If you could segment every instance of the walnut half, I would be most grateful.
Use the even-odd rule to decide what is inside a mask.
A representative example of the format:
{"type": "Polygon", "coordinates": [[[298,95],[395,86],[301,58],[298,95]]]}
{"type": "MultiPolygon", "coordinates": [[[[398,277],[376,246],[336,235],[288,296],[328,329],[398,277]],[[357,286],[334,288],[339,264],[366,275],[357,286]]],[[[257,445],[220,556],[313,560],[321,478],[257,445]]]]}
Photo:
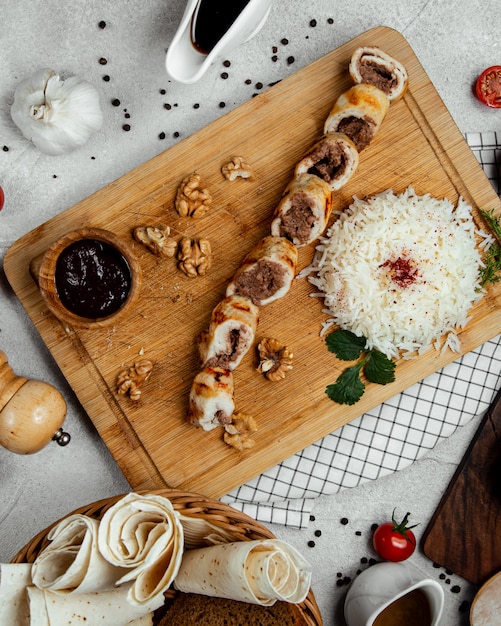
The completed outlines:
{"type": "Polygon", "coordinates": [[[251,437],[257,430],[257,424],[254,418],[246,414],[240,413],[234,413],[230,424],[225,424],[224,442],[229,445],[240,451],[251,448],[255,445],[255,440],[251,437]]]}
{"type": "Polygon", "coordinates": [[[170,237],[170,229],[167,225],[163,229],[155,226],[142,226],[134,228],[133,232],[133,236],[135,240],[144,245],[154,254],[158,256],[172,257],[176,254],[177,245],[176,241],[170,237]]]}
{"type": "Polygon", "coordinates": [[[179,269],[185,273],[188,277],[195,277],[206,274],[212,264],[212,255],[211,246],[209,240],[202,238],[198,240],[191,239],[187,237],[183,237],[179,243],[179,247],[177,255],[179,269]]]}
{"type": "Polygon", "coordinates": [[[274,382],[283,379],[288,371],[292,369],[293,355],[286,346],[282,346],[278,340],[273,338],[264,338],[258,345],[258,350],[260,361],[257,371],[264,374],[267,379],[274,382]]]}
{"type": "Polygon", "coordinates": [[[117,393],[120,395],[129,395],[130,399],[136,401],[140,399],[142,391],[141,390],[142,385],[146,382],[151,374],[153,367],[153,363],[147,359],[142,359],[135,362],[132,366],[121,371],[117,378],[117,393]]]}
{"type": "Polygon", "coordinates": [[[254,173],[248,164],[244,161],[243,157],[239,156],[234,156],[231,160],[223,165],[221,169],[222,173],[227,180],[232,181],[239,177],[246,179],[250,179],[254,177],[254,173]]]}
{"type": "Polygon", "coordinates": [[[201,175],[194,173],[183,179],[176,192],[175,205],[178,214],[182,217],[190,217],[197,218],[202,216],[207,212],[212,201],[212,196],[206,188],[202,188],[201,181],[201,175]]]}

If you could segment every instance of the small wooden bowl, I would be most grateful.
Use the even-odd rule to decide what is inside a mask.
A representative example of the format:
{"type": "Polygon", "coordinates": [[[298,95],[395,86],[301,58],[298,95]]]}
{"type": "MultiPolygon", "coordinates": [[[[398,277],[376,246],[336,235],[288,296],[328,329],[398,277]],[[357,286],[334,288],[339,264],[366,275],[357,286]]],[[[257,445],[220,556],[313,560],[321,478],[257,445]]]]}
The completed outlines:
{"type": "Polygon", "coordinates": [[[501,571],[491,577],[481,586],[473,600],[470,611],[470,622],[471,626],[488,626],[499,623],[501,612],[501,571]]]}
{"type": "Polygon", "coordinates": [[[48,308],[59,320],[71,326],[86,328],[104,327],[112,324],[130,312],[137,300],[140,291],[142,279],[142,273],[140,265],[131,248],[126,242],[112,232],[97,228],[84,228],[68,233],[59,239],[47,249],[42,258],[38,269],[37,276],[38,285],[42,296],[48,308]],[[83,240],[96,240],[113,247],[127,262],[130,272],[130,287],[127,298],[118,310],[106,316],[98,317],[86,317],[69,310],[63,303],[59,295],[56,283],[56,268],[58,260],[62,252],[70,245],[83,240]]]}

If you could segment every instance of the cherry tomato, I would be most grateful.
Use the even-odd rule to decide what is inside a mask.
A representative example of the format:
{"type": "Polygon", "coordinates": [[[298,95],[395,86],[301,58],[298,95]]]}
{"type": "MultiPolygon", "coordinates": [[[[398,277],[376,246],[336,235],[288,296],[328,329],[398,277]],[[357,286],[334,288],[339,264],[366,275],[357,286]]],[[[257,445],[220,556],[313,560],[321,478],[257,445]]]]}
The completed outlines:
{"type": "Polygon", "coordinates": [[[476,93],[477,96],[482,103],[490,107],[497,108],[501,108],[501,66],[493,66],[484,70],[477,79],[475,87],[476,93]]]}
{"type": "Polygon", "coordinates": [[[408,526],[408,520],[410,513],[407,513],[401,522],[396,522],[393,511],[392,522],[387,522],[377,527],[373,535],[373,544],[374,548],[380,557],[386,560],[396,562],[402,561],[410,557],[416,548],[416,541],[415,536],[411,529],[417,525],[408,526]]]}
{"type": "Polygon", "coordinates": [[[4,203],[4,193],[2,188],[0,185],[0,211],[3,207],[4,203]]]}

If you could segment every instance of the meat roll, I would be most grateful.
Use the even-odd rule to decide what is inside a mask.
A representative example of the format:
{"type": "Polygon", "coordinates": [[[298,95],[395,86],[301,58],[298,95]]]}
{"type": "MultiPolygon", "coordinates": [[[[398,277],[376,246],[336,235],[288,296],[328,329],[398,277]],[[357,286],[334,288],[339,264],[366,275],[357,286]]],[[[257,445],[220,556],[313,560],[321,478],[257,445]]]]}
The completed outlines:
{"type": "Polygon", "coordinates": [[[348,182],[358,166],[359,160],[359,153],[353,141],[344,133],[334,132],[325,135],[313,145],[309,151],[295,167],[295,177],[305,173],[316,175],[328,183],[332,191],[336,191],[348,182]]]}
{"type": "Polygon", "coordinates": [[[216,367],[234,370],[239,364],[253,343],[258,322],[259,310],[250,299],[241,295],[230,295],[217,304],[212,313],[208,330],[201,333],[198,339],[198,346],[202,367],[216,367]]]}
{"type": "Polygon", "coordinates": [[[227,288],[226,295],[231,297],[234,293],[248,298],[257,306],[264,306],[282,297],[288,292],[295,274],[297,263],[298,253],[296,247],[285,237],[272,235],[263,238],[243,260],[227,288]]]}
{"type": "Polygon", "coordinates": [[[192,424],[200,427],[207,432],[218,426],[231,423],[232,415],[234,411],[234,389],[233,376],[230,370],[219,367],[206,367],[195,376],[190,393],[187,420],[192,424]]]}
{"type": "Polygon", "coordinates": [[[352,56],[349,67],[349,72],[355,83],[366,83],[371,84],[380,89],[385,93],[390,101],[395,101],[402,97],[406,91],[408,86],[408,75],[404,66],[386,53],[377,47],[360,47],[355,50],[352,56]]]}
{"type": "Polygon", "coordinates": [[[272,235],[285,237],[298,247],[306,246],[320,236],[326,227],[332,210],[332,195],[330,185],[321,178],[313,174],[303,173],[292,179],[286,188],[281,200],[276,209],[271,228],[272,235]]]}
{"type": "Polygon", "coordinates": [[[361,83],[355,85],[341,95],[334,105],[324,125],[324,133],[339,132],[345,133],[353,142],[359,152],[367,147],[376,134],[389,108],[389,99],[382,90],[370,84],[361,83]]]}

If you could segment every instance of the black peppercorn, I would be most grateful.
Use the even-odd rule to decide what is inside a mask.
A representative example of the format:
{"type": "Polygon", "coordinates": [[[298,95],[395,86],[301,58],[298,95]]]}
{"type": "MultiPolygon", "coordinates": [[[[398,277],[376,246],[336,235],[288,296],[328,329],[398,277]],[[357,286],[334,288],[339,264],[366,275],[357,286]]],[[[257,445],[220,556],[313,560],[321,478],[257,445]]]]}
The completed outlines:
{"type": "Polygon", "coordinates": [[[129,130],[130,132],[131,126],[128,124],[124,124],[122,127],[124,131],[128,132],[129,130]]]}
{"type": "Polygon", "coordinates": [[[106,22],[104,21],[100,21],[98,25],[100,29],[104,29],[106,26],[106,22]]]}

